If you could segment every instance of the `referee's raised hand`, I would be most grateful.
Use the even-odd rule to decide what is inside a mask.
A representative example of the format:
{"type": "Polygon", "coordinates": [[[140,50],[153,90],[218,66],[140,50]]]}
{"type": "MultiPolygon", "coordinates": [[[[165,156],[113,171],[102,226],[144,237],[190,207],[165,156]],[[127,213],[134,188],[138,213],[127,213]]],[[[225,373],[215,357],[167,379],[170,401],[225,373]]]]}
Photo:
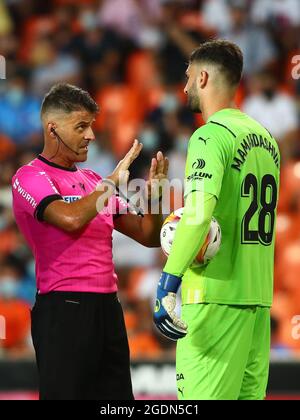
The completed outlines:
{"type": "Polygon", "coordinates": [[[129,173],[129,168],[132,163],[139,155],[142,149],[143,145],[144,144],[140,143],[137,139],[135,139],[131,148],[127,153],[124,158],[120,161],[115,169],[111,175],[107,177],[107,178],[111,180],[116,184],[114,185],[119,186],[121,184],[125,184],[128,182],[130,171],[129,173]]]}

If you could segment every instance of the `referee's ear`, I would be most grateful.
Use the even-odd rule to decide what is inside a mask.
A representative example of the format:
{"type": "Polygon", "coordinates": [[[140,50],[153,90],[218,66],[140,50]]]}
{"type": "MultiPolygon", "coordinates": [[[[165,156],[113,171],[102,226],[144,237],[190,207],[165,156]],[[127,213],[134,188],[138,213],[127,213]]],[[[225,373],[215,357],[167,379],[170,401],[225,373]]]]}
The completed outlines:
{"type": "Polygon", "coordinates": [[[48,133],[50,137],[54,138],[56,137],[55,134],[55,125],[54,127],[53,123],[48,123],[47,126],[47,133],[48,133]]]}

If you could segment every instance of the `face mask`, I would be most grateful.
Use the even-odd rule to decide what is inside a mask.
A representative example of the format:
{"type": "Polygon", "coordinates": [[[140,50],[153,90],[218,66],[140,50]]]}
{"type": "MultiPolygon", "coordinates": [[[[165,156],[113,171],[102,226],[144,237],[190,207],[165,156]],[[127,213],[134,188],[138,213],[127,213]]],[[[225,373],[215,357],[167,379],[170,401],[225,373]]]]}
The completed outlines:
{"type": "Polygon", "coordinates": [[[6,228],[8,224],[6,218],[2,217],[0,217],[0,232],[6,229],[6,228]]]}
{"type": "Polygon", "coordinates": [[[80,22],[82,26],[85,30],[93,30],[98,27],[97,26],[98,22],[97,21],[97,17],[90,11],[86,11],[85,13],[84,11],[80,17],[80,22]]]}
{"type": "Polygon", "coordinates": [[[0,281],[0,297],[4,298],[5,299],[11,299],[17,296],[18,288],[18,283],[14,278],[10,277],[2,277],[0,281]]]}
{"type": "Polygon", "coordinates": [[[268,100],[272,100],[275,96],[276,95],[276,91],[275,90],[271,88],[268,88],[263,90],[263,94],[268,100]]]}
{"type": "Polygon", "coordinates": [[[21,88],[17,87],[12,87],[12,88],[8,90],[6,95],[11,103],[11,104],[15,105],[19,105],[22,101],[24,97],[24,92],[21,88]]]}
{"type": "Polygon", "coordinates": [[[178,100],[176,96],[172,94],[166,94],[163,99],[161,103],[161,107],[163,111],[168,113],[176,111],[178,108],[178,100]]]}
{"type": "Polygon", "coordinates": [[[186,153],[187,151],[189,138],[185,136],[181,136],[176,139],[175,144],[176,151],[180,152],[181,153],[186,153]]]}
{"type": "Polygon", "coordinates": [[[141,142],[143,145],[144,150],[149,151],[151,151],[157,147],[158,143],[158,137],[155,131],[151,129],[145,129],[141,134],[140,139],[141,137],[141,142]]]}
{"type": "Polygon", "coordinates": [[[35,278],[35,263],[33,259],[31,259],[27,265],[27,272],[30,277],[35,278]]]}
{"type": "Polygon", "coordinates": [[[100,151],[98,145],[95,143],[90,143],[89,146],[89,157],[90,159],[95,157],[100,151]]]}

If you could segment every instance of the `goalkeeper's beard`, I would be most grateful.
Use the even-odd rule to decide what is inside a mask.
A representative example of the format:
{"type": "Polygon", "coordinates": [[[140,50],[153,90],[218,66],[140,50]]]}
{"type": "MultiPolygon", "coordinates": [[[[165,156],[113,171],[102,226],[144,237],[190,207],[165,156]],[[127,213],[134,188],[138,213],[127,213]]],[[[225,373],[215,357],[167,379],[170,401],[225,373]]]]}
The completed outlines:
{"type": "Polygon", "coordinates": [[[200,98],[196,95],[192,93],[188,94],[188,105],[192,112],[197,113],[202,113],[200,102],[200,98]]]}

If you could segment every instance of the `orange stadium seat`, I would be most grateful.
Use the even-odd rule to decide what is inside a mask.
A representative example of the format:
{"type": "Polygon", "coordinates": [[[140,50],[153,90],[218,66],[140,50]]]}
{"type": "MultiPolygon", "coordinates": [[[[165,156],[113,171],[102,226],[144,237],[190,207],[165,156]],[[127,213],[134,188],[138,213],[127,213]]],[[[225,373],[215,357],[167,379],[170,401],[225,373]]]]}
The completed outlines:
{"type": "Polygon", "coordinates": [[[23,30],[21,47],[19,51],[19,59],[22,61],[28,61],[33,45],[37,39],[41,36],[45,34],[53,33],[55,29],[55,19],[50,14],[46,16],[36,16],[31,18],[26,21],[23,30]]]}
{"type": "Polygon", "coordinates": [[[285,213],[279,213],[277,217],[276,232],[275,264],[275,286],[274,284],[275,291],[284,289],[285,287],[284,277],[287,270],[286,254],[286,250],[296,241],[300,241],[300,217],[297,213],[296,215],[285,213]]]}
{"type": "Polygon", "coordinates": [[[4,255],[7,255],[11,253],[17,248],[18,242],[18,234],[13,230],[6,230],[2,232],[0,232],[0,253],[4,255]]]}
{"type": "Polygon", "coordinates": [[[293,325],[292,321],[296,314],[300,314],[300,303],[291,292],[280,292],[275,295],[272,311],[272,315],[279,323],[278,340],[281,345],[285,345],[289,348],[296,350],[300,350],[300,340],[295,340],[292,335],[293,325]]]}
{"type": "Polygon", "coordinates": [[[291,161],[284,165],[281,171],[281,186],[279,200],[279,211],[293,211],[300,210],[300,161],[291,161]]]}
{"type": "Polygon", "coordinates": [[[297,227],[298,231],[298,237],[295,241],[295,235],[288,234],[286,240],[282,243],[276,247],[275,282],[275,290],[286,290],[295,287],[295,292],[299,281],[299,293],[300,295],[300,261],[299,254],[297,255],[300,249],[299,246],[300,245],[299,222],[297,227]],[[297,258],[299,262],[298,264],[297,258]]]}
{"type": "Polygon", "coordinates": [[[293,293],[293,295],[298,297],[299,305],[300,303],[300,239],[297,241],[292,243],[286,247],[281,256],[279,261],[283,268],[286,267],[282,271],[282,282],[284,289],[289,291],[293,293]]]}
{"type": "Polygon", "coordinates": [[[300,215],[296,214],[295,215],[287,213],[278,213],[276,227],[276,246],[279,248],[283,248],[287,245],[296,240],[300,239],[300,215]]]}
{"type": "Polygon", "coordinates": [[[139,318],[137,314],[130,310],[125,310],[124,315],[126,328],[128,335],[128,339],[130,351],[130,355],[133,360],[142,359],[149,359],[158,358],[161,354],[161,349],[158,343],[150,331],[144,330],[140,330],[139,325],[139,318]]]}
{"type": "Polygon", "coordinates": [[[137,267],[130,270],[127,283],[126,292],[126,297],[127,297],[129,301],[135,301],[137,298],[137,293],[136,291],[139,284],[141,280],[143,275],[145,275],[146,269],[143,267],[137,267]]]}
{"type": "Polygon", "coordinates": [[[150,89],[156,86],[159,82],[159,73],[155,61],[153,54],[149,51],[138,51],[130,55],[128,59],[126,69],[126,79],[129,85],[142,91],[150,89]]]}
{"type": "Polygon", "coordinates": [[[235,102],[238,107],[241,108],[244,102],[246,94],[245,89],[245,88],[242,83],[241,83],[237,91],[235,99],[235,102]]]}
{"type": "Polygon", "coordinates": [[[10,157],[13,156],[16,151],[16,147],[11,141],[8,137],[0,133],[0,162],[5,160],[10,157]]]}
{"type": "Polygon", "coordinates": [[[134,139],[145,111],[144,102],[138,90],[132,88],[126,85],[111,85],[100,91],[97,95],[96,100],[100,107],[100,112],[95,123],[95,128],[99,130],[107,130],[111,132],[113,144],[113,149],[117,157],[122,156],[134,139]]]}
{"type": "Polygon", "coordinates": [[[6,332],[6,340],[0,340],[0,345],[4,348],[8,350],[15,350],[22,349],[27,343],[27,339],[29,335],[30,331],[30,315],[29,306],[25,303],[21,301],[17,300],[2,300],[0,297],[0,314],[4,317],[6,324],[5,332],[6,332]]]}

